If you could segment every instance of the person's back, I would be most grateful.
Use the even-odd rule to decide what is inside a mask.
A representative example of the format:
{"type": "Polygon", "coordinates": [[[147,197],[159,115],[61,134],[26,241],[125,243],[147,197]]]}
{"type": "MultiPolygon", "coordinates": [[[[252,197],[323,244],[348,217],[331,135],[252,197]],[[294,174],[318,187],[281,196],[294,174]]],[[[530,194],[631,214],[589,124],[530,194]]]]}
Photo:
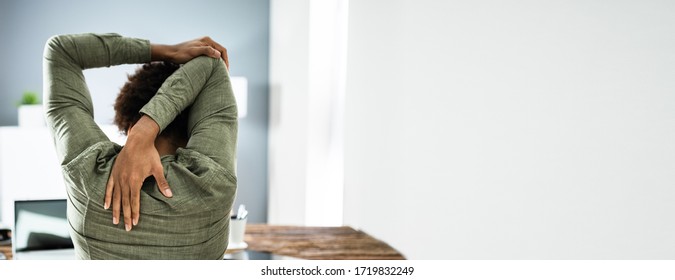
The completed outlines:
{"type": "MultiPolygon", "coordinates": [[[[121,202],[126,194],[133,200],[134,194],[123,193],[120,188],[112,190],[109,178],[124,148],[107,139],[93,121],[93,107],[82,73],[82,69],[129,63],[146,63],[151,61],[151,45],[145,40],[125,38],[112,34],[105,35],[83,34],[52,37],[46,45],[44,66],[45,104],[48,127],[52,130],[68,193],[68,219],[71,225],[71,236],[76,246],[77,257],[85,259],[217,259],[222,257],[227,246],[229,215],[236,191],[235,158],[237,131],[237,111],[226,67],[222,60],[201,56],[190,60],[170,75],[157,91],[132,120],[129,127],[119,127],[126,131],[142,116],[154,121],[164,136],[180,113],[185,111],[186,143],[176,145],[161,157],[163,176],[171,187],[171,197],[166,197],[152,177],[147,178],[136,195],[141,204],[136,206],[132,231],[130,221],[130,201],[121,202]],[[121,207],[125,217],[123,224],[112,220],[121,207]],[[115,211],[109,210],[110,202],[114,205],[115,211]]],[[[160,143],[174,143],[175,137],[167,136],[160,143]]]]}

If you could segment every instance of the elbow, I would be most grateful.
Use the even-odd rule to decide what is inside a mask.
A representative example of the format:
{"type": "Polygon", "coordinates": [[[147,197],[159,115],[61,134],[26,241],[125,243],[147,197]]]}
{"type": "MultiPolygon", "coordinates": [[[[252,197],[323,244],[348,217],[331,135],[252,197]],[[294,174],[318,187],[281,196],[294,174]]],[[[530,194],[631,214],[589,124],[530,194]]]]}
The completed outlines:
{"type": "Polygon", "coordinates": [[[218,58],[216,59],[212,59],[214,64],[214,68],[218,70],[223,70],[227,72],[227,70],[228,70],[224,60],[222,58],[218,58]]]}
{"type": "Polygon", "coordinates": [[[213,58],[205,55],[201,55],[194,58],[190,61],[195,61],[196,63],[200,63],[204,65],[208,65],[215,69],[216,68],[220,66],[221,63],[223,67],[224,65],[222,58],[213,58]]]}
{"type": "Polygon", "coordinates": [[[221,58],[209,58],[212,64],[212,75],[218,75],[224,77],[229,75],[229,73],[226,65],[223,59],[221,58]]]}
{"type": "Polygon", "coordinates": [[[47,41],[45,45],[44,52],[44,58],[47,59],[53,59],[55,54],[60,54],[64,53],[65,50],[64,45],[64,35],[57,35],[50,37],[47,41]]]}

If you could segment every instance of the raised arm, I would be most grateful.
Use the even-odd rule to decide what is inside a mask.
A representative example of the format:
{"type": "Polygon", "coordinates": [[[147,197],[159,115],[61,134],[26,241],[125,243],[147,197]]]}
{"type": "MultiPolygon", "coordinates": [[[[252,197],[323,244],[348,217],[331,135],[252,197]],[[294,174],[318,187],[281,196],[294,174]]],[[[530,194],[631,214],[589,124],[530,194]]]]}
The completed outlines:
{"type": "Polygon", "coordinates": [[[94,110],[91,97],[83,75],[84,69],[126,64],[146,63],[152,60],[166,60],[178,63],[184,63],[198,56],[205,55],[216,58],[220,57],[227,62],[228,60],[226,49],[207,37],[172,45],[151,44],[147,40],[123,37],[117,34],[74,34],[55,36],[49,39],[44,49],[43,68],[44,102],[47,123],[52,133],[55,142],[58,158],[62,165],[66,164],[91,145],[108,139],[93,120],[94,110]]]}
{"type": "Polygon", "coordinates": [[[63,165],[68,163],[88,147],[98,142],[108,140],[107,136],[103,133],[93,120],[94,110],[91,97],[82,72],[84,69],[124,64],[149,62],[151,58],[151,49],[148,41],[139,39],[125,38],[115,34],[79,34],[55,36],[49,39],[45,47],[43,65],[44,106],[46,114],[46,120],[55,142],[59,162],[63,165]]]}

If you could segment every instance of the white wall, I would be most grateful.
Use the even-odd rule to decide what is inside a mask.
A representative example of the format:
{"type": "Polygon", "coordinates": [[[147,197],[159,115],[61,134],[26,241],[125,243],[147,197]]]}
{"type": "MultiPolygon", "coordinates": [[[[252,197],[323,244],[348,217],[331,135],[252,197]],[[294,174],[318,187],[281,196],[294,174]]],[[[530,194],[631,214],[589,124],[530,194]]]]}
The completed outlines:
{"type": "MultiPolygon", "coordinates": [[[[0,127],[0,224],[12,227],[14,222],[14,200],[67,199],[66,189],[61,171],[60,164],[57,160],[55,147],[47,127],[0,127]]],[[[101,128],[111,141],[123,145],[127,138],[120,134],[116,126],[110,125],[101,125],[101,128]]]]}
{"type": "Polygon", "coordinates": [[[675,48],[675,1],[435,1],[374,0],[350,1],[345,133],[345,222],[386,241],[412,259],[675,259],[675,48]]]}
{"type": "Polygon", "coordinates": [[[320,226],[342,226],[343,164],[343,105],[346,40],[346,0],[272,0],[271,4],[270,49],[270,87],[269,176],[269,223],[320,226]]]}
{"type": "Polygon", "coordinates": [[[285,1],[272,1],[270,3],[270,103],[268,142],[268,175],[269,181],[268,222],[278,224],[304,224],[305,218],[305,197],[307,153],[305,149],[307,144],[308,92],[308,84],[307,79],[309,63],[308,53],[309,19],[309,0],[285,1]]]}

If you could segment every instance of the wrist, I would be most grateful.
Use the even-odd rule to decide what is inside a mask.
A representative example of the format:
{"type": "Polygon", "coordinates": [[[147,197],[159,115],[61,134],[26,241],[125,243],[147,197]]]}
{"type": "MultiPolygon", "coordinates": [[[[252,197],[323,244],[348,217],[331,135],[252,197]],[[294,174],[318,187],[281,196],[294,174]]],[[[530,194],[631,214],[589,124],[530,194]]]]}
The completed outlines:
{"type": "Polygon", "coordinates": [[[155,140],[159,133],[159,126],[153,119],[146,115],[143,115],[129,130],[127,140],[127,144],[143,144],[154,143],[155,140]]]}
{"type": "Polygon", "coordinates": [[[151,44],[151,60],[154,61],[170,61],[172,52],[174,52],[174,47],[170,45],[155,44],[151,44]]]}

